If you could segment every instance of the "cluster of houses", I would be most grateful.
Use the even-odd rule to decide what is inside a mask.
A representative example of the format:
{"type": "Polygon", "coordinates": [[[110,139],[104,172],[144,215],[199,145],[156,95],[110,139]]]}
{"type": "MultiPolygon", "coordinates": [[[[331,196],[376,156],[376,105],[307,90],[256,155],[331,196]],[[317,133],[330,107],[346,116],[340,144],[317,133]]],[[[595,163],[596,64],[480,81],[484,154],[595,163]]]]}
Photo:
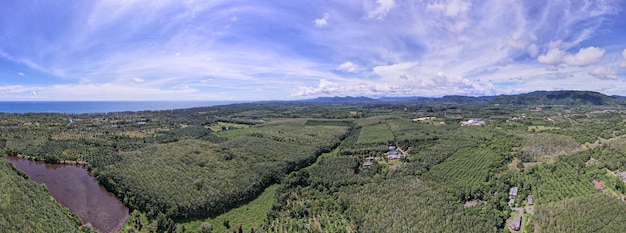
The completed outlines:
{"type": "MultiPolygon", "coordinates": [[[[389,145],[388,149],[390,150],[383,155],[386,155],[388,160],[395,160],[399,159],[404,158],[407,156],[406,152],[398,152],[397,147],[393,145],[389,145]]],[[[363,167],[368,167],[372,165],[372,161],[382,159],[381,157],[375,157],[369,156],[371,157],[366,157],[364,162],[363,163],[363,167]]]]}
{"type": "Polygon", "coordinates": [[[397,149],[396,146],[391,145],[389,146],[389,150],[386,154],[388,159],[391,160],[395,160],[406,157],[406,154],[404,153],[400,153],[395,149],[397,149]]]}
{"type": "Polygon", "coordinates": [[[460,122],[461,126],[481,126],[485,124],[485,122],[481,119],[477,118],[473,118],[466,121],[462,121],[460,122]]]}
{"type": "MultiPolygon", "coordinates": [[[[507,227],[512,231],[519,231],[521,226],[522,218],[522,213],[520,210],[520,213],[515,216],[512,220],[508,222],[507,227]]],[[[509,203],[508,201],[509,206],[513,207],[514,201],[515,203],[515,198],[518,194],[519,188],[517,187],[511,187],[509,191],[509,203]]],[[[529,206],[533,206],[534,202],[533,201],[533,196],[528,194],[527,199],[527,205],[529,206]]]]}

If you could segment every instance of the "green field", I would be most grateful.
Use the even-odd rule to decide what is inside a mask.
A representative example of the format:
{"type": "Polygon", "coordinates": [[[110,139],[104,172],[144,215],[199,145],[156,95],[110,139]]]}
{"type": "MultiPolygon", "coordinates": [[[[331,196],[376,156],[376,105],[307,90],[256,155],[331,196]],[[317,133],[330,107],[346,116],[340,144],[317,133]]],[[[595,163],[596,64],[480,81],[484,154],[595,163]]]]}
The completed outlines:
{"type": "Polygon", "coordinates": [[[472,148],[460,150],[443,162],[433,167],[425,176],[439,182],[444,183],[453,187],[460,192],[464,192],[463,196],[470,196],[478,197],[481,195],[479,190],[481,190],[485,182],[489,181],[490,175],[493,175],[498,166],[502,164],[501,159],[492,151],[488,149],[472,148]]]}
{"type": "Polygon", "coordinates": [[[357,144],[385,144],[394,141],[394,136],[388,125],[382,123],[380,124],[363,126],[357,140],[357,144]]]}
{"type": "Polygon", "coordinates": [[[214,218],[210,218],[202,220],[195,220],[185,221],[177,227],[180,228],[184,228],[190,232],[199,231],[204,228],[208,228],[210,225],[214,232],[219,232],[234,231],[238,229],[240,225],[241,225],[244,232],[249,232],[253,229],[256,229],[264,224],[266,219],[266,215],[271,209],[274,199],[274,195],[279,185],[272,185],[265,189],[260,196],[248,203],[240,206],[229,211],[214,218]],[[229,223],[229,230],[224,225],[225,221],[229,223]]]}
{"type": "Polygon", "coordinates": [[[593,179],[588,176],[583,176],[579,175],[575,168],[564,162],[560,161],[552,164],[547,164],[537,167],[537,171],[531,175],[535,177],[534,193],[536,205],[552,202],[559,201],[575,197],[590,195],[599,192],[593,185],[593,179]]]}
{"type": "Polygon", "coordinates": [[[217,122],[217,123],[207,126],[207,128],[211,129],[212,132],[218,132],[223,131],[236,129],[247,128],[249,127],[249,125],[233,123],[221,122],[217,122]]]}
{"type": "MultiPolygon", "coordinates": [[[[580,105],[586,97],[597,100],[595,93],[551,93],[540,93],[519,99],[519,95],[488,98],[454,97],[431,101],[335,103],[290,101],[251,103],[165,111],[80,114],[33,113],[25,114],[0,113],[0,152],[52,163],[68,160],[85,161],[93,176],[133,211],[121,232],[240,232],[279,232],[507,232],[505,220],[511,217],[508,192],[512,186],[520,188],[513,207],[525,206],[527,194],[534,195],[536,214],[526,213],[522,232],[626,232],[623,228],[624,203],[619,199],[626,189],[617,174],[624,171],[626,147],[625,99],[603,98],[607,105],[580,105]],[[383,155],[390,143],[396,145],[407,153],[406,158],[391,161],[383,155]],[[482,127],[460,127],[459,120],[477,117],[488,122],[482,127]],[[410,120],[422,116],[436,116],[444,125],[415,123],[410,120]],[[606,188],[603,192],[594,188],[593,179],[601,180],[606,188]],[[511,116],[525,114],[528,119],[510,122],[511,116]],[[544,106],[544,112],[531,111],[538,106],[544,106]],[[69,124],[67,118],[80,119],[69,124]]],[[[9,232],[41,232],[45,229],[58,232],[71,232],[81,226],[53,201],[43,186],[35,185],[3,162],[0,167],[0,228],[9,232]]]]}

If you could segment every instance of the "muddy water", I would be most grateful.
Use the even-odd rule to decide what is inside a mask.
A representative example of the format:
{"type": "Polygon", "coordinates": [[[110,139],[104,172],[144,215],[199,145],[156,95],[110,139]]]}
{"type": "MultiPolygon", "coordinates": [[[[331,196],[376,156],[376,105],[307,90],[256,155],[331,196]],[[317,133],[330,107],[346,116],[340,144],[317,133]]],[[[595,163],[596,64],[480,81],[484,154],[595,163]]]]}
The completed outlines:
{"type": "Polygon", "coordinates": [[[48,164],[41,162],[37,162],[16,157],[7,157],[8,161],[12,162],[17,168],[25,173],[34,181],[38,183],[45,183],[53,197],[61,204],[80,217],[84,224],[91,224],[94,229],[103,232],[117,232],[124,222],[128,217],[128,209],[111,193],[107,191],[104,187],[100,186],[98,181],[83,168],[79,166],[70,165],[48,164]]]}

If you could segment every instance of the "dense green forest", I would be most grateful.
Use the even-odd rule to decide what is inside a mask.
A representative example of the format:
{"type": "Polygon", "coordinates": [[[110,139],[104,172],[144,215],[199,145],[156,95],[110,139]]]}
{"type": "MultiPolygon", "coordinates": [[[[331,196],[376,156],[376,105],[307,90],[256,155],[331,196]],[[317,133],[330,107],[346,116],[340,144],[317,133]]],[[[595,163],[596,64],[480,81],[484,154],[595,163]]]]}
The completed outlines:
{"type": "MultiPolygon", "coordinates": [[[[626,109],[620,99],[591,92],[536,92],[525,95],[490,97],[446,97],[439,99],[394,99],[340,98],[287,102],[263,102],[163,111],[78,114],[35,113],[21,114],[0,113],[0,147],[2,154],[55,163],[85,163],[100,182],[130,208],[132,213],[123,230],[127,232],[481,232],[509,232],[513,215],[522,214],[522,232],[620,232],[626,205],[622,200],[626,189],[620,173],[625,171],[626,155],[626,109]],[[484,123],[477,126],[461,126],[460,122],[476,118],[484,123]],[[594,181],[604,184],[604,190],[595,189],[594,181]],[[517,193],[508,195],[512,187],[519,188],[517,193]],[[531,194],[534,199],[533,205],[527,200],[531,194]]],[[[31,214],[14,212],[24,204],[5,197],[51,201],[47,192],[3,161],[0,207],[8,211],[0,226],[12,232],[49,227],[32,221],[31,214]]],[[[80,224],[64,209],[52,201],[37,204],[45,217],[36,217],[64,232],[67,227],[81,231],[80,224]]]]}

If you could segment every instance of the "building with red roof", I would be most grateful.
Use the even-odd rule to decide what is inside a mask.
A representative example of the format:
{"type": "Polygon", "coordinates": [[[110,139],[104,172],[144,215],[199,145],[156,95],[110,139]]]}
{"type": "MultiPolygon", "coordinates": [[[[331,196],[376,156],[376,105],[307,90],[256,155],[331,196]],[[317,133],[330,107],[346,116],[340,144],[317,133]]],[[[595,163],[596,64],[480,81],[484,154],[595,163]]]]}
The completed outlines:
{"type": "Polygon", "coordinates": [[[603,184],[599,181],[597,180],[592,181],[594,182],[594,187],[600,190],[603,190],[604,188],[603,184]]]}

